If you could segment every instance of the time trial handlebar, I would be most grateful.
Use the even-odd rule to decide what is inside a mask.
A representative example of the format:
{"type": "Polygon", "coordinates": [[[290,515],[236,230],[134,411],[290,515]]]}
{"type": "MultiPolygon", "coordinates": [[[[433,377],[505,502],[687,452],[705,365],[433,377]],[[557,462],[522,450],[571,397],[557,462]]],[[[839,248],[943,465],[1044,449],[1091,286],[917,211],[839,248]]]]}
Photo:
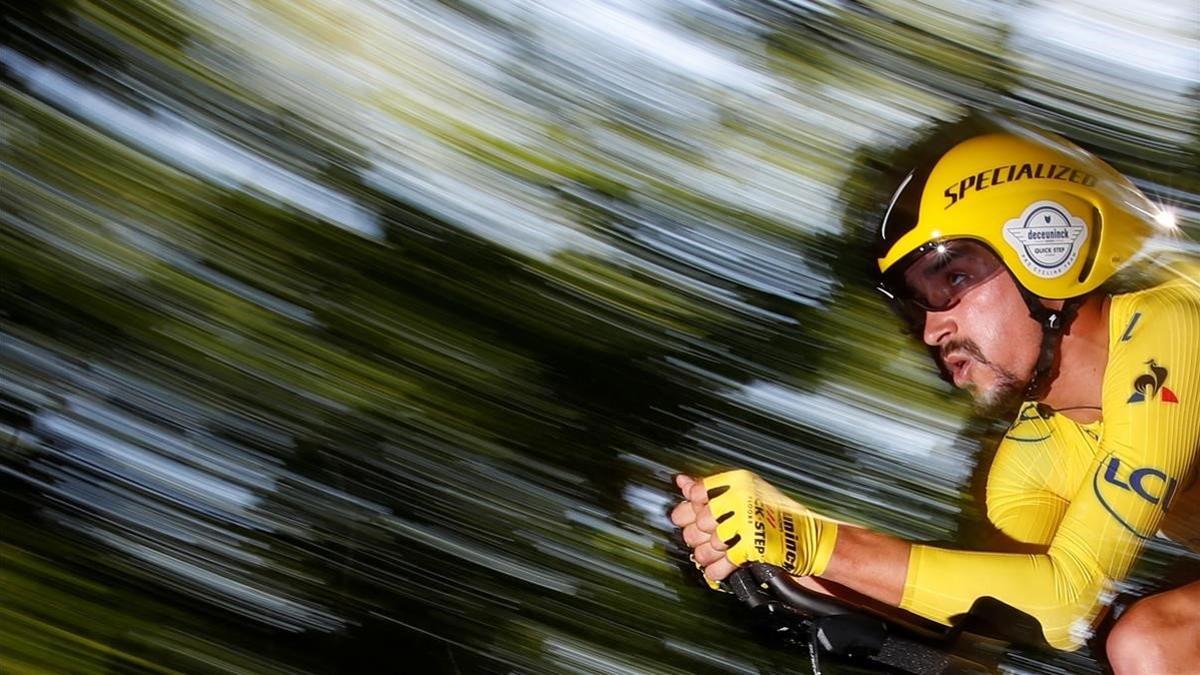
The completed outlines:
{"type": "Polygon", "coordinates": [[[821,672],[821,657],[831,655],[840,660],[910,675],[958,675],[996,672],[996,664],[1003,652],[1003,643],[974,636],[968,642],[974,654],[970,657],[956,653],[961,637],[954,629],[937,629],[873,615],[870,611],[804,588],[782,569],[761,563],[752,563],[736,570],[724,583],[742,603],[769,625],[776,634],[783,634],[793,643],[807,646],[815,674],[821,672]]]}

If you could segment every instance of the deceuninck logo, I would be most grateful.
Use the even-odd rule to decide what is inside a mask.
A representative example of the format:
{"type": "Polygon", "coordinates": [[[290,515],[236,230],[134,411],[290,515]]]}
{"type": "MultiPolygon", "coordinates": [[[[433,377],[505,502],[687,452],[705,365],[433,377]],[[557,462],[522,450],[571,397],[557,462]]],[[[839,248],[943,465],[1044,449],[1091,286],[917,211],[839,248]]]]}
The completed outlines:
{"type": "Polygon", "coordinates": [[[1074,216],[1063,206],[1053,201],[1044,200],[1030,204],[1020,216],[1006,222],[1003,227],[1005,240],[1017,253],[1024,266],[1037,276],[1051,278],[1064,274],[1076,260],[1087,235],[1087,226],[1083,220],[1074,216]]]}

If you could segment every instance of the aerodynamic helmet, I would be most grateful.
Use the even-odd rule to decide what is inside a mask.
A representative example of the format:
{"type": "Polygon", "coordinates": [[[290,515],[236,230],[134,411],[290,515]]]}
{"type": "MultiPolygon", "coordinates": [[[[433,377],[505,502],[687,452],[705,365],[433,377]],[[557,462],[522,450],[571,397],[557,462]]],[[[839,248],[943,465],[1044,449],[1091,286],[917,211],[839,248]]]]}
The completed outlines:
{"type": "Polygon", "coordinates": [[[1086,294],[1105,283],[1140,251],[1153,230],[1157,208],[1126,178],[1096,156],[1061,138],[1005,122],[958,142],[914,167],[903,179],[886,207],[876,238],[876,260],[881,276],[879,287],[916,326],[922,324],[926,312],[951,309],[970,288],[1006,270],[1015,281],[1031,315],[1042,327],[1040,354],[1026,394],[1035,399],[1046,388],[1056,367],[1058,343],[1086,294]],[[1042,300],[1065,300],[1060,310],[1050,307],[1042,300]]]}
{"type": "Polygon", "coordinates": [[[915,260],[936,247],[956,239],[975,240],[993,251],[1023,289],[1040,298],[1063,299],[1078,297],[1098,288],[1137,252],[1152,231],[1155,208],[1131,182],[1099,158],[1063,139],[1022,129],[983,134],[958,143],[935,160],[913,169],[903,180],[889,203],[878,232],[878,267],[883,276],[883,290],[902,298],[905,292],[899,275],[915,260]]]}

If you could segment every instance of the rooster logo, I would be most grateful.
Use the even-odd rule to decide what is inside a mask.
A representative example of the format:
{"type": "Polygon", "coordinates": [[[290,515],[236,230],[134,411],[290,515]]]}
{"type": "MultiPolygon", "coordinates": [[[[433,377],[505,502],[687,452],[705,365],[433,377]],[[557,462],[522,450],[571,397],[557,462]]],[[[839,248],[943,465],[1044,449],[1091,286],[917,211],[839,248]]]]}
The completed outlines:
{"type": "Polygon", "coordinates": [[[1173,391],[1164,386],[1168,375],[1168,370],[1151,359],[1146,364],[1150,372],[1137,377],[1133,384],[1134,394],[1128,399],[1127,403],[1138,403],[1158,396],[1163,403],[1177,403],[1178,399],[1173,391]]]}

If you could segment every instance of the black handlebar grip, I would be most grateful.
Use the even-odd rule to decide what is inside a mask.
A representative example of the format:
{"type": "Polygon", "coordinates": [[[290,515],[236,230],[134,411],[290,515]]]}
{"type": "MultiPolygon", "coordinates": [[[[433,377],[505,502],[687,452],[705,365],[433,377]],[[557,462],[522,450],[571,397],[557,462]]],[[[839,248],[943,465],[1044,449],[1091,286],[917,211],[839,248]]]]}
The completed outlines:
{"type": "Polygon", "coordinates": [[[750,571],[742,567],[734,571],[724,582],[739,600],[748,607],[753,610],[769,603],[771,598],[761,590],[758,583],[750,571]]]}
{"type": "Polygon", "coordinates": [[[781,601],[805,615],[811,617],[835,616],[852,613],[851,609],[838,600],[809,591],[796,584],[789,575],[780,568],[760,563],[753,563],[748,566],[754,578],[759,582],[767,585],[781,601]]]}

